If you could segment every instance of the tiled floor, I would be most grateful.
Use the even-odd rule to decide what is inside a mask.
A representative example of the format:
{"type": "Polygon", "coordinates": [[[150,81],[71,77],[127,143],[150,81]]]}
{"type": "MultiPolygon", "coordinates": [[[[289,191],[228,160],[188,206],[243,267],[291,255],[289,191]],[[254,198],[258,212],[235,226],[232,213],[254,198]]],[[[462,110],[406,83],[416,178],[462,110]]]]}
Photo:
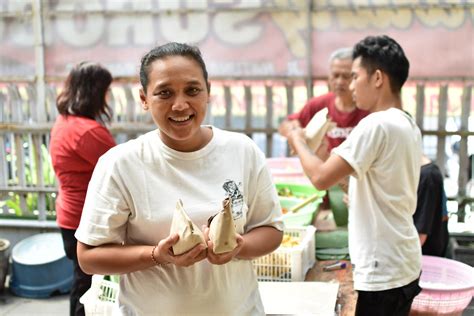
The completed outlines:
{"type": "Polygon", "coordinates": [[[0,294],[0,316],[34,316],[38,315],[51,316],[69,316],[69,295],[61,295],[55,296],[45,299],[36,299],[24,298],[12,295],[7,290],[6,293],[0,294]]]}
{"type": "MultiPolygon", "coordinates": [[[[33,299],[17,297],[10,294],[0,294],[0,316],[54,316],[67,316],[69,312],[69,295],[64,295],[56,296],[45,299],[33,299]]],[[[462,316],[474,316],[474,298],[468,308],[463,312],[462,316]]]]}
{"type": "Polygon", "coordinates": [[[471,299],[471,302],[469,306],[464,310],[463,315],[464,316],[474,316],[474,297],[472,301],[471,299]]]}

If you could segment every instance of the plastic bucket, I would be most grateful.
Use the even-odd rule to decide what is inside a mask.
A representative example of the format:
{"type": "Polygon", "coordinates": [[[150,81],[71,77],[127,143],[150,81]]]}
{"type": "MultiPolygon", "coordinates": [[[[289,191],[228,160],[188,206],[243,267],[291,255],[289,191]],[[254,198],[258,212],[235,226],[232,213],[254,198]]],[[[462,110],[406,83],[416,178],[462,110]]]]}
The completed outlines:
{"type": "Polygon", "coordinates": [[[9,264],[8,256],[8,252],[10,245],[10,244],[9,240],[5,239],[0,239],[0,293],[4,291],[5,285],[6,275],[8,274],[9,264]]]}
{"type": "Polygon", "coordinates": [[[65,293],[69,292],[72,286],[73,278],[73,262],[66,257],[63,246],[62,238],[59,233],[45,233],[31,236],[21,241],[14,246],[12,250],[12,275],[10,283],[10,288],[13,294],[24,297],[35,298],[44,298],[56,293],[65,293]]]}

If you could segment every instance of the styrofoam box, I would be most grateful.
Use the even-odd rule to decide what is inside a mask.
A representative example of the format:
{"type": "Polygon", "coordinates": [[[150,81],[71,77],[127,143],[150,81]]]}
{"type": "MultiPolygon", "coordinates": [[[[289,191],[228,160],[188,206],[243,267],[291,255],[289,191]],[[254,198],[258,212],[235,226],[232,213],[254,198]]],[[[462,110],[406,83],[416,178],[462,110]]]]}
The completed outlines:
{"type": "Polygon", "coordinates": [[[299,239],[299,245],[292,247],[284,247],[280,246],[278,249],[271,253],[253,260],[253,264],[259,281],[279,281],[283,282],[298,281],[304,281],[307,271],[312,268],[316,261],[315,252],[315,236],[316,228],[311,225],[303,227],[291,227],[285,228],[285,234],[288,234],[299,239]]]}

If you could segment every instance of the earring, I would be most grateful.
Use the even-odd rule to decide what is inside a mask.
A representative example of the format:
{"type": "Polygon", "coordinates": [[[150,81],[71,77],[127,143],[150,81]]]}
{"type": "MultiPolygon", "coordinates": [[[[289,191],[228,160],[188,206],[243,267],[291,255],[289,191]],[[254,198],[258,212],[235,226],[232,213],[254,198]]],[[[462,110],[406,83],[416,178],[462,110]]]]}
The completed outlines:
{"type": "Polygon", "coordinates": [[[147,105],[144,105],[143,108],[146,112],[148,109],[149,109],[147,105]]]}

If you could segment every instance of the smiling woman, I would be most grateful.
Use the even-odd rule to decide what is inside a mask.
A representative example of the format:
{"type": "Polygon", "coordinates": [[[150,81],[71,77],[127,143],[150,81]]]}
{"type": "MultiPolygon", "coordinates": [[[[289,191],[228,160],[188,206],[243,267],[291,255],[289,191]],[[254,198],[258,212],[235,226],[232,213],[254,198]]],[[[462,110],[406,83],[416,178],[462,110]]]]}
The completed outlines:
{"type": "Polygon", "coordinates": [[[278,247],[282,239],[281,209],[276,190],[262,153],[251,139],[244,135],[221,130],[213,126],[201,126],[206,114],[210,88],[205,64],[198,49],[185,44],[171,43],[151,49],[142,59],[140,78],[141,83],[140,96],[143,109],[149,111],[158,128],[134,140],[119,145],[100,159],[90,183],[83,215],[76,237],[79,241],[78,256],[82,268],[90,274],[121,274],[119,303],[124,315],[186,314],[263,315],[264,312],[251,259],[270,253],[278,247]],[[213,242],[209,240],[208,219],[222,209],[222,200],[231,198],[232,219],[235,225],[235,249],[222,253],[214,253],[213,242]],[[185,204],[187,217],[199,228],[203,225],[205,243],[200,243],[182,254],[175,255],[172,248],[178,241],[178,234],[169,232],[176,203],[179,199],[185,204]]]}
{"type": "Polygon", "coordinates": [[[188,152],[200,148],[209,142],[212,136],[210,128],[202,128],[201,124],[205,117],[209,96],[209,85],[203,61],[184,55],[169,56],[161,58],[161,53],[156,49],[150,52],[143,60],[145,64],[143,68],[148,71],[148,80],[142,80],[142,86],[140,93],[143,109],[151,111],[154,122],[159,126],[161,138],[165,144],[176,150],[188,152]]]}

